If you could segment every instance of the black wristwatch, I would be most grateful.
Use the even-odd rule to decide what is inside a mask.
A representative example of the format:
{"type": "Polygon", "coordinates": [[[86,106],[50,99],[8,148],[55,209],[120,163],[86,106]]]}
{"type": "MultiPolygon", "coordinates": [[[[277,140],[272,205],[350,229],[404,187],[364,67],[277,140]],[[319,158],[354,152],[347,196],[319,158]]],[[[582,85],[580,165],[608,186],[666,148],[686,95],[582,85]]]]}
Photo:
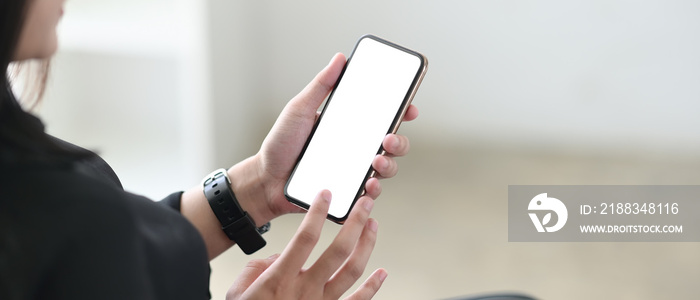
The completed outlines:
{"type": "Polygon", "coordinates": [[[269,230],[270,226],[269,222],[257,229],[254,220],[241,208],[236,197],[231,188],[231,182],[225,169],[218,169],[207,176],[202,183],[205,196],[212,210],[221,224],[224,232],[229,238],[237,243],[244,253],[251,254],[265,246],[266,242],[261,235],[269,230]]]}

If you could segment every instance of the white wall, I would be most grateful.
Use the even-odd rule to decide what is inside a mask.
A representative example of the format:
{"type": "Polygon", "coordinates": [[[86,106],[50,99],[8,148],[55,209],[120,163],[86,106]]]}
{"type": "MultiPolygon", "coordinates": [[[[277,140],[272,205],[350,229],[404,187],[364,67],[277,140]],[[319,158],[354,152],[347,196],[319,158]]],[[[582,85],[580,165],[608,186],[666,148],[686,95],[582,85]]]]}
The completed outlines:
{"type": "Polygon", "coordinates": [[[46,96],[38,113],[42,116],[50,133],[98,152],[111,164],[128,190],[158,199],[171,192],[186,189],[197,184],[202,176],[214,168],[211,134],[211,110],[209,92],[208,49],[204,2],[193,0],[179,0],[175,1],[149,0],[107,1],[73,0],[66,3],[64,18],[59,27],[60,50],[52,62],[52,72],[46,96]]]}
{"type": "Polygon", "coordinates": [[[258,65],[265,68],[266,80],[258,86],[259,99],[267,100],[270,115],[274,115],[285,100],[301,88],[335,51],[350,52],[355,40],[364,33],[374,33],[424,53],[431,60],[428,74],[415,100],[422,112],[419,123],[410,126],[409,133],[438,133],[447,140],[486,141],[532,147],[613,151],[698,152],[700,148],[700,119],[696,117],[700,107],[700,26],[700,2],[690,1],[439,1],[346,1],[260,2],[255,22],[247,29],[258,34],[258,65]]]}

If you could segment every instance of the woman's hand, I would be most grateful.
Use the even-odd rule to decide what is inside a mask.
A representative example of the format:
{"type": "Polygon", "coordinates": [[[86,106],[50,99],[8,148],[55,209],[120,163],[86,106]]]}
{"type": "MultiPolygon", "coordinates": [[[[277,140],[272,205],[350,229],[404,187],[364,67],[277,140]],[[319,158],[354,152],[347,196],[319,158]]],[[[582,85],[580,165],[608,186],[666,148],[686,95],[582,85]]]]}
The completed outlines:
{"type": "MultiPolygon", "coordinates": [[[[318,194],[294,237],[281,254],[267,259],[251,261],[239,276],[227,293],[227,299],[338,299],[361,277],[374,246],[376,238],[377,224],[375,220],[368,218],[373,205],[373,200],[367,196],[362,197],[354,207],[349,217],[332,243],[314,264],[307,269],[302,269],[319,238],[329,207],[331,195],[327,190],[318,194]]],[[[378,269],[353,293],[348,299],[369,299],[377,292],[387,275],[386,270],[378,269]]]]}
{"type": "MultiPolygon", "coordinates": [[[[288,202],[283,194],[283,188],[308,137],[318,116],[317,110],[333,88],[342,70],[346,60],[342,54],[336,54],[325,68],[296,96],[287,104],[264,141],[259,152],[251,160],[251,166],[256,169],[255,175],[259,178],[264,195],[260,195],[253,201],[260,201],[259,196],[264,197],[266,208],[257,210],[261,217],[253,216],[256,220],[260,219],[259,223],[264,223],[275,217],[292,212],[302,212],[303,210],[288,202]]],[[[406,155],[410,148],[408,138],[402,135],[390,134],[385,137],[382,145],[387,155],[378,155],[372,164],[377,173],[377,178],[372,178],[367,181],[365,188],[367,195],[373,199],[377,198],[381,192],[381,187],[378,178],[389,178],[395,176],[399,169],[393,157],[406,155]]],[[[418,117],[418,110],[411,104],[403,120],[410,121],[418,117]]],[[[254,204],[259,207],[260,203],[254,204]]]]}
{"type": "MultiPolygon", "coordinates": [[[[328,65],[299,94],[289,101],[265,139],[258,153],[228,169],[228,174],[232,182],[232,188],[240,205],[253,219],[258,227],[275,218],[287,213],[304,211],[286,200],[283,190],[286,182],[318,116],[317,110],[333,88],[345,64],[345,57],[341,54],[336,54],[328,65]]],[[[211,210],[202,192],[202,186],[195,186],[182,195],[181,212],[192,222],[202,235],[207,246],[209,258],[213,259],[234,244],[221,230],[221,225],[211,210]]],[[[368,180],[365,187],[367,198],[376,199],[382,191],[378,178],[389,178],[396,175],[398,167],[394,157],[406,155],[410,149],[408,138],[401,135],[390,134],[385,137],[382,145],[387,154],[375,157],[372,166],[377,173],[376,177],[368,180]]],[[[418,110],[411,104],[403,120],[410,121],[418,117],[418,110]]]]}

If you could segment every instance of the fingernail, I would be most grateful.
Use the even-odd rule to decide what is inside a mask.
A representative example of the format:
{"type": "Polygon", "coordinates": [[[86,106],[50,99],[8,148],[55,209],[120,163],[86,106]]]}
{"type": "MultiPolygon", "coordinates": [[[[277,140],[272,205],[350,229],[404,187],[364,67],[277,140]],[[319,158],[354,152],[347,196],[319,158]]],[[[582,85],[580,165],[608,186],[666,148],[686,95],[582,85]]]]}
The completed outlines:
{"type": "Polygon", "coordinates": [[[332,197],[331,191],[325,190],[321,192],[321,197],[323,201],[327,203],[331,201],[332,197]]]}
{"type": "Polygon", "coordinates": [[[373,207],[374,203],[373,202],[375,201],[371,200],[367,200],[363,203],[363,207],[368,211],[371,211],[373,207]]]}
{"type": "Polygon", "coordinates": [[[389,274],[385,271],[381,272],[380,271],[379,278],[380,282],[384,282],[384,281],[388,275],[389,274]]]}
{"type": "Polygon", "coordinates": [[[391,142],[390,143],[390,147],[394,147],[391,149],[394,150],[399,147],[400,140],[399,139],[396,135],[392,135],[390,139],[393,141],[391,142]]]}
{"type": "Polygon", "coordinates": [[[334,59],[338,54],[337,52],[336,54],[332,56],[331,60],[329,61],[328,65],[331,65],[334,59]]]}
{"type": "Polygon", "coordinates": [[[380,165],[380,168],[385,169],[388,167],[388,162],[386,158],[384,157],[382,157],[380,165]]]}
{"type": "Polygon", "coordinates": [[[370,219],[368,225],[368,226],[371,231],[376,233],[378,229],[378,224],[376,220],[372,219],[370,219]]]}
{"type": "Polygon", "coordinates": [[[275,259],[279,258],[280,254],[279,253],[275,253],[277,254],[274,254],[268,257],[267,259],[270,260],[277,260],[275,259]]]}

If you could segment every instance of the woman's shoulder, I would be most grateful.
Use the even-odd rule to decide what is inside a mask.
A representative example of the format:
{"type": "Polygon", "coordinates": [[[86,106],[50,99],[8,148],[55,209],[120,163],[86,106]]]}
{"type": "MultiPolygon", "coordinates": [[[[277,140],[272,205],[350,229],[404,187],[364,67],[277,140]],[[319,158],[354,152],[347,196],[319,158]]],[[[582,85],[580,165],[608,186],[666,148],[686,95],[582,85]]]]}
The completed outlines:
{"type": "Polygon", "coordinates": [[[92,209],[113,209],[118,208],[125,195],[121,190],[99,178],[84,173],[76,165],[59,164],[53,165],[38,165],[12,166],[0,170],[2,204],[30,210],[36,213],[44,210],[69,214],[79,213],[81,205],[88,206],[92,209]]]}
{"type": "Polygon", "coordinates": [[[141,196],[124,191],[121,186],[106,178],[99,172],[87,171],[84,164],[75,164],[70,166],[60,165],[44,165],[0,170],[0,215],[12,215],[16,221],[31,224],[35,227],[42,225],[52,227],[46,233],[50,235],[70,234],[75,235],[104,233],[115,231],[120,233],[139,230],[138,226],[147,226],[152,223],[163,222],[175,227],[190,226],[181,214],[168,207],[141,196]]]}
{"type": "Polygon", "coordinates": [[[130,203],[134,201],[133,196],[98,178],[87,175],[73,167],[53,165],[43,165],[6,169],[0,172],[0,217],[11,223],[15,235],[20,236],[24,245],[31,247],[34,241],[40,240],[49,249],[58,249],[71,244],[72,240],[87,237],[95,242],[103,239],[105,234],[113,235],[113,232],[128,232],[134,230],[134,213],[138,211],[130,208],[130,203]]]}
{"type": "Polygon", "coordinates": [[[12,249],[0,247],[1,253],[17,259],[0,269],[26,272],[25,276],[18,276],[9,279],[16,284],[18,289],[27,291],[36,290],[41,281],[48,285],[39,290],[52,291],[48,294],[81,295],[89,290],[95,291],[99,288],[123,292],[123,299],[146,293],[160,294],[178,290],[161,281],[172,281],[171,276],[187,274],[188,280],[200,282],[195,290],[200,291],[208,284],[208,268],[203,241],[193,226],[174,210],[143,197],[128,193],[101,178],[90,175],[74,167],[35,166],[21,169],[0,170],[0,219],[5,229],[0,229],[0,245],[14,245],[12,249]],[[48,274],[63,274],[47,278],[39,278],[48,274]],[[77,280],[82,284],[70,284],[77,280]]]}
{"type": "Polygon", "coordinates": [[[7,288],[23,295],[27,299],[37,297],[27,294],[36,292],[48,274],[60,269],[63,276],[76,276],[77,274],[64,272],[65,268],[61,267],[63,261],[80,262],[74,258],[86,254],[80,250],[103,246],[113,247],[119,252],[119,244],[111,241],[119,241],[122,237],[113,233],[132,231],[128,222],[122,221],[127,214],[124,205],[119,205],[121,196],[116,190],[108,188],[105,184],[64,166],[30,165],[20,167],[16,166],[0,169],[0,218],[4,224],[0,230],[0,255],[14,258],[5,262],[1,269],[9,273],[2,274],[9,286],[0,289],[7,288]]]}

